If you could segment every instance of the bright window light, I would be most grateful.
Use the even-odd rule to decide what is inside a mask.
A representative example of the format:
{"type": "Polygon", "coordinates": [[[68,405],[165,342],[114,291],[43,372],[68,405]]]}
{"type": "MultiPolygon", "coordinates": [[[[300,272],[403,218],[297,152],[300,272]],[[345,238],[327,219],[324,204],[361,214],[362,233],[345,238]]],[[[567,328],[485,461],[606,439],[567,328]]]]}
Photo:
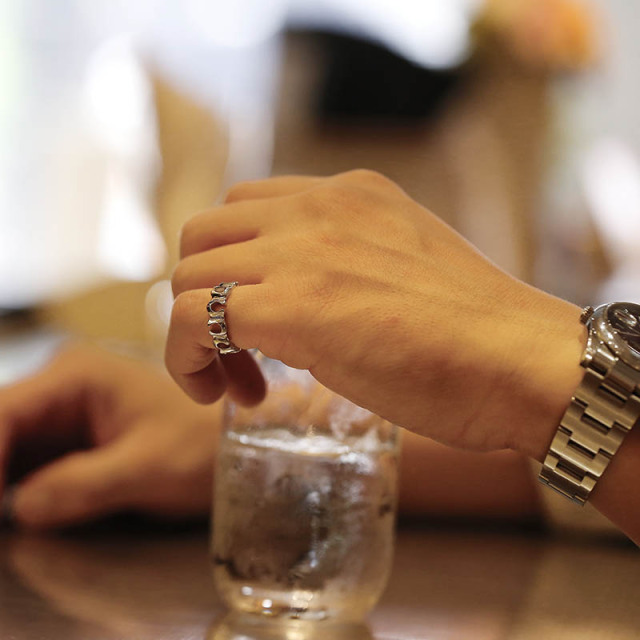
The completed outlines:
{"type": "Polygon", "coordinates": [[[288,0],[233,0],[222,2],[213,2],[209,0],[189,0],[183,4],[191,25],[195,32],[199,33],[212,44],[223,47],[236,48],[251,47],[267,40],[276,34],[284,24],[288,0]]]}
{"type": "Polygon", "coordinates": [[[118,36],[104,43],[93,55],[88,64],[85,94],[87,119],[91,134],[105,157],[105,175],[98,243],[98,255],[100,266],[109,276],[127,280],[148,280],[158,275],[164,267],[165,247],[151,208],[150,193],[159,168],[159,158],[152,86],[135,49],[134,40],[128,36],[118,36]]]}
{"type": "Polygon", "coordinates": [[[602,140],[595,145],[587,156],[582,170],[582,183],[594,220],[611,258],[622,263],[637,262],[640,254],[640,162],[632,150],[620,140],[608,138],[602,140]]]}

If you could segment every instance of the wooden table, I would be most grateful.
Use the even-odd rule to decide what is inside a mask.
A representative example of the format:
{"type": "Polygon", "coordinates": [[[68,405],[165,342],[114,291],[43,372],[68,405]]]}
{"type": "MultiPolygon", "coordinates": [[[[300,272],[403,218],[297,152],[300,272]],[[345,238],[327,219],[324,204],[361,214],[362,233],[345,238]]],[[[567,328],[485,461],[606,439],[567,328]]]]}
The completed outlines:
{"type": "MultiPolygon", "coordinates": [[[[0,528],[0,640],[319,640],[495,640],[637,640],[640,636],[640,555],[636,547],[623,541],[553,537],[496,526],[491,529],[477,525],[447,527],[433,522],[400,526],[393,569],[388,587],[376,609],[369,616],[367,628],[339,631],[320,626],[314,635],[295,629],[271,633],[225,627],[223,606],[213,590],[208,555],[208,527],[205,523],[189,527],[172,528],[119,522],[65,534],[29,535],[0,528]]],[[[34,369],[44,361],[59,337],[34,331],[23,338],[0,335],[0,384],[34,369]]]]}
{"type": "Polygon", "coordinates": [[[311,634],[295,629],[273,632],[242,629],[225,624],[223,608],[212,587],[208,557],[208,533],[205,525],[173,530],[144,527],[100,527],[73,533],[37,536],[7,531],[0,533],[0,640],[270,640],[346,639],[409,640],[562,640],[566,639],[623,640],[640,637],[640,555],[633,545],[571,539],[560,539],[523,532],[454,527],[401,526],[392,575],[383,598],[368,620],[368,627],[346,629],[342,634],[321,625],[311,634]]]}

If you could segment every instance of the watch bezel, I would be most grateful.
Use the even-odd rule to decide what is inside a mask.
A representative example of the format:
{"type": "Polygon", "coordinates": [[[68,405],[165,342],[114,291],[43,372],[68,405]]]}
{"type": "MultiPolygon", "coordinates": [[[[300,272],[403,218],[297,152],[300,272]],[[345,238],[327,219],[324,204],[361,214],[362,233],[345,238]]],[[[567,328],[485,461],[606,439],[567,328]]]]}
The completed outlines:
{"type": "Polygon", "coordinates": [[[635,350],[630,347],[626,342],[610,324],[607,313],[610,307],[620,304],[627,304],[636,307],[640,307],[637,303],[614,302],[598,306],[594,311],[587,323],[587,326],[594,329],[598,339],[602,342],[618,357],[624,362],[636,370],[640,371],[640,358],[635,350]]]}

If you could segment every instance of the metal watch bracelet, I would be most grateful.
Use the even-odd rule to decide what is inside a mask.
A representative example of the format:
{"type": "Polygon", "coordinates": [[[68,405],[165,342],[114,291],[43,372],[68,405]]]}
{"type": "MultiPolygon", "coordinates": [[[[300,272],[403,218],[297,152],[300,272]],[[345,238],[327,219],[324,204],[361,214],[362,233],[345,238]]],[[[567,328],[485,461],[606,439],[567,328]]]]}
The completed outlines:
{"type": "MultiPolygon", "coordinates": [[[[586,370],[582,381],[577,389],[554,437],[540,473],[539,480],[577,504],[584,505],[593,489],[626,436],[640,416],[640,389],[637,383],[638,373],[615,356],[605,345],[592,343],[585,353],[591,355],[581,363],[586,370]]],[[[590,331],[589,341],[596,340],[590,331]]]]}

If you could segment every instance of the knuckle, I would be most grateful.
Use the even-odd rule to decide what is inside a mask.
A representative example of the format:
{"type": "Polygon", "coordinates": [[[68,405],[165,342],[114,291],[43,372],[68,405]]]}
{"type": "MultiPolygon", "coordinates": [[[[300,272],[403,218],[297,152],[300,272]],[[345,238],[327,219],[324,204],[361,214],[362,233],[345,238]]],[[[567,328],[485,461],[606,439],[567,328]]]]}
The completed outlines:
{"type": "Polygon", "coordinates": [[[349,185],[341,183],[329,183],[319,192],[321,196],[320,200],[324,214],[329,215],[337,213],[346,206],[352,205],[355,201],[358,193],[349,185]]]}
{"type": "Polygon", "coordinates": [[[199,305],[201,301],[196,291],[191,291],[187,290],[177,295],[174,301],[171,314],[171,323],[180,326],[187,324],[192,314],[192,310],[199,305]]]}
{"type": "Polygon", "coordinates": [[[321,230],[331,235],[335,233],[339,234],[344,229],[345,223],[354,218],[359,220],[360,214],[365,212],[368,199],[364,191],[350,184],[340,183],[333,183],[325,186],[321,193],[318,204],[321,222],[321,230]]]}
{"type": "Polygon", "coordinates": [[[335,273],[331,270],[317,270],[312,277],[308,277],[306,284],[306,294],[318,302],[321,308],[330,303],[336,288],[337,282],[335,277],[335,273]]]}
{"type": "Polygon", "coordinates": [[[393,182],[381,173],[374,170],[363,168],[358,168],[350,171],[344,174],[346,178],[358,183],[361,184],[373,186],[387,186],[393,182]]]}
{"type": "Polygon", "coordinates": [[[109,355],[96,345],[82,341],[77,341],[62,345],[49,362],[47,366],[47,370],[74,382],[82,380],[95,380],[95,376],[100,374],[109,355]]]}
{"type": "Polygon", "coordinates": [[[174,298],[182,293],[192,289],[198,288],[197,277],[197,261],[193,258],[188,257],[181,260],[175,267],[171,277],[171,285],[174,298]]]}
{"type": "Polygon", "coordinates": [[[253,184],[251,181],[244,181],[235,184],[229,188],[224,198],[224,202],[228,204],[231,203],[243,200],[248,199],[253,190],[252,188],[253,184]]]}
{"type": "Polygon", "coordinates": [[[185,268],[184,260],[176,265],[172,274],[171,279],[172,291],[175,299],[186,289],[185,283],[186,279],[185,268]]]}
{"type": "Polygon", "coordinates": [[[194,216],[183,225],[180,232],[179,245],[180,257],[183,258],[194,252],[194,241],[197,236],[196,228],[196,216],[194,216]]]}
{"type": "Polygon", "coordinates": [[[203,231],[207,229],[207,222],[216,209],[208,209],[195,214],[184,223],[180,231],[179,243],[180,253],[180,257],[183,258],[203,250],[203,231]]]}

